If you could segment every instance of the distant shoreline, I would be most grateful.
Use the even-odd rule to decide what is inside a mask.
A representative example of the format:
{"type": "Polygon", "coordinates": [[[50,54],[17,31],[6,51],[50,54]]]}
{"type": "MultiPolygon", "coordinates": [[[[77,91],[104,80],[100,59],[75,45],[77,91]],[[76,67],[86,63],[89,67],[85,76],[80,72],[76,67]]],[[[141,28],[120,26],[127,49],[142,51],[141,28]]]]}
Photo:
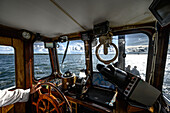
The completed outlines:
{"type": "MultiPolygon", "coordinates": [[[[33,54],[36,55],[50,55],[46,53],[35,53],[37,54],[33,54]]],[[[126,55],[131,54],[148,54],[146,53],[126,53],[126,55]]],[[[66,54],[69,55],[85,55],[83,54],[66,54]]],[[[0,54],[1,55],[15,55],[13,54],[0,54]]],[[[65,55],[63,54],[57,54],[60,55],[65,55]]],[[[170,54],[169,52],[168,54],[170,54]]],[[[93,55],[95,55],[94,53],[93,55]]],[[[101,53],[100,55],[102,55],[101,53]]],[[[112,55],[111,53],[110,55],[112,55]]],[[[103,55],[104,55],[104,54],[103,53],[103,55]]],[[[114,54],[113,53],[113,55],[114,55],[114,54]]]]}
{"type": "Polygon", "coordinates": [[[13,54],[0,54],[1,55],[15,55],[13,54]]]}
{"type": "MultiPolygon", "coordinates": [[[[131,53],[126,53],[126,55],[131,54],[149,54],[147,53],[141,53],[143,52],[139,53],[141,52],[137,53],[129,52],[131,53]]],[[[33,55],[50,55],[47,53],[36,53],[33,55]]],[[[82,54],[66,54],[69,55],[84,55],[84,53],[82,54]]],[[[1,55],[15,55],[11,53],[7,54],[0,54],[1,55]]],[[[65,54],[60,54],[60,53],[57,55],[63,55],[65,54]]],[[[170,53],[166,53],[169,55],[170,53]]],[[[93,55],[95,55],[94,53],[93,55]]],[[[101,53],[100,55],[102,55],[101,53]]],[[[112,55],[111,53],[110,55],[112,55]]],[[[104,55],[104,54],[103,53],[103,55],[104,55]]],[[[113,53],[113,55],[114,55],[114,54],[113,53]]]]}

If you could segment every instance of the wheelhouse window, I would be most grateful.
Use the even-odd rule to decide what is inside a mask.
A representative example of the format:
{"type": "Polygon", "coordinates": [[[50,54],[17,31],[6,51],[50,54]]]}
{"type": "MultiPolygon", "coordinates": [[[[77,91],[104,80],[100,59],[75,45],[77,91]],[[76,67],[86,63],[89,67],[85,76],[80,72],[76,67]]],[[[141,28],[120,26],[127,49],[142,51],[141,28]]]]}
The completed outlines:
{"type": "MultiPolygon", "coordinates": [[[[93,39],[92,46],[92,54],[93,68],[92,83],[95,87],[96,86],[107,88],[113,89],[116,87],[113,84],[106,80],[105,80],[104,76],[100,73],[98,71],[96,66],[98,65],[96,64],[102,64],[106,66],[108,65],[105,64],[101,61],[98,59],[106,60],[104,61],[112,60],[116,54],[116,51],[114,46],[112,45],[110,45],[108,49],[108,53],[106,56],[104,53],[104,47],[103,43],[100,47],[99,43],[100,45],[100,42],[103,42],[99,39],[95,39],[94,41],[93,39]],[[95,55],[97,54],[100,56],[95,55]],[[98,50],[95,49],[99,48],[98,49],[98,50]]],[[[111,41],[117,48],[118,46],[118,36],[113,36],[111,41]]],[[[116,58],[114,62],[113,62],[110,64],[118,62],[118,58],[116,58]]]]}
{"type": "Polygon", "coordinates": [[[166,63],[165,67],[164,78],[163,86],[162,91],[163,89],[163,94],[166,100],[169,100],[168,102],[170,103],[170,34],[169,37],[169,41],[167,55],[166,63]]]}
{"type": "MultiPolygon", "coordinates": [[[[138,33],[134,34],[131,34],[115,36],[112,37],[112,43],[116,45],[118,49],[118,57],[113,62],[109,63],[112,64],[116,67],[120,68],[131,73],[140,77],[144,80],[145,80],[147,64],[148,49],[149,39],[147,35],[142,33],[138,33]]],[[[98,51],[101,58],[107,60],[112,59],[115,55],[116,54],[115,49],[112,45],[108,49],[108,54],[106,55],[104,55],[104,50],[102,45],[98,51]]],[[[94,47],[93,48],[93,71],[95,72],[97,71],[96,66],[98,64],[105,64],[99,60],[96,56],[96,54],[95,52],[97,47],[100,43],[99,39],[97,39],[97,43],[99,43],[94,47]]]]}
{"type": "MultiPolygon", "coordinates": [[[[116,54],[115,49],[113,46],[110,46],[108,49],[108,53],[106,56],[104,53],[103,45],[101,45],[98,50],[99,57],[104,60],[111,60],[115,55],[116,54]]],[[[92,53],[93,67],[93,71],[97,71],[97,67],[96,69],[97,64],[100,64],[98,63],[105,65],[105,64],[98,59],[96,55],[96,49],[99,45],[100,44],[99,39],[94,40],[96,41],[96,45],[93,45],[94,42],[92,42],[92,53]]],[[[116,45],[117,47],[118,45],[118,36],[113,36],[112,39],[112,43],[116,45]]],[[[117,60],[116,58],[114,62],[111,63],[116,63],[118,61],[118,57],[117,60]]]]}
{"type": "Polygon", "coordinates": [[[145,80],[146,76],[147,61],[148,53],[148,49],[149,39],[147,35],[142,33],[137,33],[135,34],[131,34],[125,35],[125,43],[126,41],[125,47],[125,51],[126,55],[125,60],[125,70],[128,71],[129,71],[129,65],[130,67],[130,71],[131,73],[140,77],[141,77],[141,79],[145,80]]]}
{"type": "Polygon", "coordinates": [[[80,72],[80,70],[84,69],[86,68],[85,63],[85,57],[84,42],[80,40],[75,40],[77,41],[71,41],[70,40],[69,45],[67,40],[67,42],[59,43],[57,43],[57,49],[59,62],[60,66],[60,70],[63,74],[67,71],[69,70],[70,72],[75,73],[76,76],[78,76],[80,72]],[[68,44],[68,48],[67,48],[67,44],[68,44]],[[67,53],[66,51],[66,47],[67,49],[67,53]],[[65,54],[65,59],[64,57],[65,54]]]}
{"type": "Polygon", "coordinates": [[[47,50],[44,46],[44,43],[42,42],[35,42],[34,45],[34,75],[35,79],[39,80],[39,79],[50,76],[52,72],[50,60],[48,49],[47,50]]]}
{"type": "Polygon", "coordinates": [[[1,64],[0,69],[0,88],[1,90],[4,89],[8,88],[16,86],[15,85],[15,59],[14,48],[10,46],[4,46],[0,45],[0,66],[1,64]]]}

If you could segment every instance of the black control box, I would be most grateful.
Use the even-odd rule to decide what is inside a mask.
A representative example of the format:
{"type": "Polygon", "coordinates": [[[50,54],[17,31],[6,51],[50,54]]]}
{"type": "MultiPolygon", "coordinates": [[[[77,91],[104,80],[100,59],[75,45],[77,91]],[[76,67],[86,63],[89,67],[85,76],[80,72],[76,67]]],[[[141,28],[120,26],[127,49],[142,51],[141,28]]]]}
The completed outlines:
{"type": "Polygon", "coordinates": [[[110,22],[107,21],[94,25],[93,32],[96,37],[103,35],[106,35],[110,29],[109,27],[109,23],[110,22]]]}

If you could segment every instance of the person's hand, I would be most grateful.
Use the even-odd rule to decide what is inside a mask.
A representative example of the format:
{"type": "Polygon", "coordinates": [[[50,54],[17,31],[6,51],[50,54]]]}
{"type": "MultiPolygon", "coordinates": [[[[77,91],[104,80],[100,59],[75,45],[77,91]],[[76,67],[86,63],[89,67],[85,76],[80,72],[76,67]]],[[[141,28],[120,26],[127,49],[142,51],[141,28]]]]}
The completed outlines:
{"type": "Polygon", "coordinates": [[[38,83],[30,89],[30,94],[32,94],[41,89],[42,87],[38,85],[41,83],[38,83]]]}

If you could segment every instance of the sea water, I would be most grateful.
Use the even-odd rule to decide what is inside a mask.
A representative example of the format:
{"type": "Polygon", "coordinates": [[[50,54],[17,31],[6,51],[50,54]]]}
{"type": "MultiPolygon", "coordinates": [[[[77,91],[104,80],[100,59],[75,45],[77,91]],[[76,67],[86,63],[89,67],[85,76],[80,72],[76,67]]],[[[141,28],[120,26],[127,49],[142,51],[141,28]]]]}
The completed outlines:
{"type": "MultiPolygon", "coordinates": [[[[3,89],[11,87],[15,85],[15,70],[14,55],[0,55],[0,89],[3,89]]],[[[67,55],[65,60],[63,64],[61,64],[63,56],[64,55],[60,55],[58,56],[60,65],[60,69],[62,73],[63,73],[68,70],[69,70],[77,75],[79,74],[80,70],[85,69],[85,59],[84,55],[76,54],[78,55],[73,55],[69,54],[71,55],[67,55]]],[[[34,55],[34,74],[36,79],[39,79],[48,76],[52,73],[51,69],[50,58],[49,60],[49,55],[34,55]]],[[[130,65],[131,65],[131,67],[137,66],[137,68],[139,71],[142,79],[144,80],[145,78],[146,70],[147,54],[127,54],[125,62],[125,66],[130,65]]],[[[165,72],[163,88],[163,92],[165,96],[169,99],[170,99],[170,54],[168,54],[167,57],[165,72]]],[[[95,55],[93,55],[93,69],[96,70],[96,65],[101,62],[97,59],[95,55]]]]}
{"type": "Polygon", "coordinates": [[[11,87],[15,85],[15,70],[14,59],[14,55],[0,55],[0,89],[3,89],[11,87]]]}

